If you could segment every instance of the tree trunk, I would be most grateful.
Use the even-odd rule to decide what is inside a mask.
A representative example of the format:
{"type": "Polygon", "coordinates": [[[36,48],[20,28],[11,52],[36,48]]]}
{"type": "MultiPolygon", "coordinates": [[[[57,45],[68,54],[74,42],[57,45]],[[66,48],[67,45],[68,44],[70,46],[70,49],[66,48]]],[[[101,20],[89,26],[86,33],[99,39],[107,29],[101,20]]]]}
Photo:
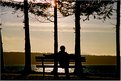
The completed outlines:
{"type": "Polygon", "coordinates": [[[0,29],[0,51],[1,55],[0,53],[1,57],[1,72],[4,72],[4,61],[3,50],[2,39],[1,28],[0,29]]]}
{"type": "Polygon", "coordinates": [[[25,33],[25,66],[24,71],[28,73],[31,71],[31,51],[30,42],[29,29],[29,23],[28,10],[28,1],[26,0],[24,0],[24,19],[25,33]]]}
{"type": "MultiPolygon", "coordinates": [[[[54,52],[55,56],[57,56],[58,48],[58,32],[57,19],[57,2],[58,1],[54,0],[55,5],[54,8],[54,52]]],[[[54,60],[54,71],[53,69],[54,73],[54,77],[56,80],[58,76],[57,75],[58,67],[57,69],[58,64],[57,59],[56,57],[54,60]]]]}
{"type": "Polygon", "coordinates": [[[81,56],[80,52],[81,54],[80,44],[80,5],[79,1],[76,1],[75,8],[75,57],[76,55],[75,64],[75,68],[74,73],[78,74],[76,75],[81,75],[83,71],[81,61],[82,60],[78,57],[82,57],[81,56]]]}
{"type": "Polygon", "coordinates": [[[121,78],[120,77],[120,0],[117,0],[117,18],[116,31],[116,48],[117,62],[117,77],[121,78]]]}

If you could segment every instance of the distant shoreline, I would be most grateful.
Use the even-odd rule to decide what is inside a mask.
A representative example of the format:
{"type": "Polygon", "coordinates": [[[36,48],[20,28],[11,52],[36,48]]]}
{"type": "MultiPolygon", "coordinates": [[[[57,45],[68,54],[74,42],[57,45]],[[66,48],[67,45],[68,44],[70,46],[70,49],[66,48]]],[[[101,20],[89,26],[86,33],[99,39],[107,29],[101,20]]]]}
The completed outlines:
{"type": "MultiPolygon", "coordinates": [[[[80,54],[83,56],[117,56],[115,55],[99,55],[97,54],[98,55],[93,54],[95,55],[90,54],[92,55],[86,54],[80,54]]],[[[41,55],[46,54],[55,54],[53,53],[47,52],[49,53],[45,52],[46,53],[42,52],[31,52],[31,54],[43,54],[41,55]]],[[[26,52],[3,52],[6,53],[19,53],[24,54],[26,52]]],[[[73,53],[68,53],[71,54],[75,54],[73,53]]],[[[120,57],[121,57],[121,56],[120,55],[120,57]]]]}
{"type": "MultiPolygon", "coordinates": [[[[116,56],[103,56],[89,55],[83,55],[81,56],[86,58],[86,62],[82,63],[84,64],[95,65],[115,65],[116,63],[116,56]]],[[[25,60],[24,62],[25,57],[24,52],[4,52],[4,63],[7,65],[22,64],[24,64],[25,60]]],[[[53,54],[51,53],[32,53],[31,56],[31,63],[33,64],[37,64],[37,62],[35,60],[35,56],[38,56],[44,54],[53,54]]]]}

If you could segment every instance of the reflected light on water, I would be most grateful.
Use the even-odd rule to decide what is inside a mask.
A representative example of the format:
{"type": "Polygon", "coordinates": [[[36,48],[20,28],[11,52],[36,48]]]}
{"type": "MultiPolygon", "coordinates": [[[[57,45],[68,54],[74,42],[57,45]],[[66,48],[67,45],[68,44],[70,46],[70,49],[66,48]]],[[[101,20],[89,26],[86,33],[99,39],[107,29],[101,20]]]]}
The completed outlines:
{"type": "MultiPolygon", "coordinates": [[[[43,68],[36,67],[36,65],[34,65],[32,66],[32,70],[33,70],[37,72],[43,72],[43,68]]],[[[61,73],[65,73],[65,70],[62,68],[58,68],[58,72],[61,73]]],[[[53,71],[53,68],[45,68],[45,72],[49,72],[53,71]]],[[[74,69],[73,68],[69,68],[69,71],[70,73],[74,71],[74,69]]]]}

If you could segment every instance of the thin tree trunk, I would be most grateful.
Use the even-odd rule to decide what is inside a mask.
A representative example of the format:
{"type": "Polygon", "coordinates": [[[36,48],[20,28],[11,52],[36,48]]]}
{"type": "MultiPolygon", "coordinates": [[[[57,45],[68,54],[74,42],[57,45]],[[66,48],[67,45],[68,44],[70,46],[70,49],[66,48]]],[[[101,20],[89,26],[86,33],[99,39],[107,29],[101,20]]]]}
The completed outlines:
{"type": "Polygon", "coordinates": [[[75,57],[76,55],[75,64],[75,68],[74,73],[78,74],[76,75],[81,75],[81,74],[83,71],[81,61],[82,60],[78,57],[82,57],[81,56],[80,52],[81,54],[80,42],[80,2],[78,1],[76,1],[75,8],[75,57]]]}
{"type": "Polygon", "coordinates": [[[121,78],[120,77],[120,0],[117,0],[117,18],[116,31],[116,48],[117,62],[117,77],[121,78]]]}
{"type": "Polygon", "coordinates": [[[31,51],[30,42],[29,29],[29,23],[28,10],[28,1],[26,0],[24,0],[24,19],[25,33],[25,66],[24,71],[28,73],[31,71],[31,51]]]}
{"type": "Polygon", "coordinates": [[[2,39],[1,28],[0,29],[0,51],[1,55],[0,53],[1,57],[1,72],[4,72],[4,61],[3,50],[2,39]]]}
{"type": "MultiPolygon", "coordinates": [[[[54,8],[54,52],[55,56],[57,56],[58,48],[58,32],[57,19],[57,2],[58,1],[54,0],[55,5],[54,8]]],[[[57,79],[57,74],[58,68],[57,67],[58,63],[57,62],[57,58],[55,58],[54,61],[54,78],[57,79]]]]}

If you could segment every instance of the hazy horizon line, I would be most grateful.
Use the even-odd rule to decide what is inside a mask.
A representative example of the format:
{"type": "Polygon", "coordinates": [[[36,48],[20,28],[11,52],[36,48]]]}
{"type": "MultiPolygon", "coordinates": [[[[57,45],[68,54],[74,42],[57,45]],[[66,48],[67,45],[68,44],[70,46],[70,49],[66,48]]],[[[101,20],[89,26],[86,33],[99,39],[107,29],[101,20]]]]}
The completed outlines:
{"type": "MultiPolygon", "coordinates": [[[[99,54],[85,54],[83,53],[80,55],[85,56],[117,56],[115,55],[108,55],[104,54],[100,55],[101,54],[97,55],[99,54]]],[[[31,52],[31,53],[44,54],[53,54],[55,53],[49,52],[31,52]]],[[[21,52],[11,51],[5,51],[2,53],[23,53],[25,52],[21,52]]],[[[74,53],[67,53],[70,54],[76,54],[74,53]]],[[[121,56],[120,55],[120,57],[121,57],[121,56]]]]}

